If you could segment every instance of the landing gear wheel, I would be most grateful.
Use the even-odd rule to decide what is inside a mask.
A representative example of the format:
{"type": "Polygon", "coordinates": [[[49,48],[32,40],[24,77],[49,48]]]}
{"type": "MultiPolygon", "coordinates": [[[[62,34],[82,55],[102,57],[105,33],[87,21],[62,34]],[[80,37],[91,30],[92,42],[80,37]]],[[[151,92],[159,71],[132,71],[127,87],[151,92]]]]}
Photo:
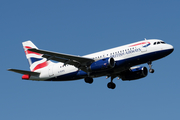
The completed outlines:
{"type": "Polygon", "coordinates": [[[152,62],[150,60],[148,63],[150,69],[149,70],[150,73],[154,73],[154,69],[152,69],[152,62]]]}
{"type": "Polygon", "coordinates": [[[149,69],[150,74],[151,73],[154,73],[154,69],[149,69]]]}
{"type": "Polygon", "coordinates": [[[107,85],[107,87],[111,89],[115,89],[116,85],[115,83],[111,82],[110,81],[107,85]]]}
{"type": "Polygon", "coordinates": [[[91,84],[93,83],[93,78],[89,77],[85,77],[87,78],[84,78],[85,82],[91,84]]]}

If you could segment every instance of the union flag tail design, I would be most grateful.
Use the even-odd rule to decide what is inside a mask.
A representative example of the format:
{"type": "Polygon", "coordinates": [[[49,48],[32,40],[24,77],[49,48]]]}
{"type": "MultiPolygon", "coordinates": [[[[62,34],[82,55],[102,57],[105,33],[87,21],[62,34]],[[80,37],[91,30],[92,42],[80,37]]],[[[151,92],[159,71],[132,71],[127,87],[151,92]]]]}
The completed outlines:
{"type": "Polygon", "coordinates": [[[42,54],[41,54],[34,52],[28,50],[28,49],[33,48],[39,49],[30,41],[26,41],[22,43],[23,47],[25,51],[26,57],[28,60],[30,66],[30,70],[34,72],[34,71],[38,71],[43,68],[48,66],[50,63],[51,62],[46,60],[48,59],[42,57],[42,54]]]}

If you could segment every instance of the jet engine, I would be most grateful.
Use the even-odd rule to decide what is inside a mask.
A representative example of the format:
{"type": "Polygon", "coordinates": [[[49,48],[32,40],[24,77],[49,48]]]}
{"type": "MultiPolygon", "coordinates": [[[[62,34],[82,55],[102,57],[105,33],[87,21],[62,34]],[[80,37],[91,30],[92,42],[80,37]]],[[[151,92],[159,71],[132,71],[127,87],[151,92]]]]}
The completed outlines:
{"type": "Polygon", "coordinates": [[[102,59],[92,63],[89,67],[90,70],[93,71],[98,71],[110,69],[114,67],[115,66],[115,62],[113,58],[106,58],[102,59]]]}
{"type": "Polygon", "coordinates": [[[146,77],[148,73],[148,71],[146,67],[133,67],[128,70],[123,72],[122,72],[120,76],[123,81],[132,80],[134,80],[146,77]]]}

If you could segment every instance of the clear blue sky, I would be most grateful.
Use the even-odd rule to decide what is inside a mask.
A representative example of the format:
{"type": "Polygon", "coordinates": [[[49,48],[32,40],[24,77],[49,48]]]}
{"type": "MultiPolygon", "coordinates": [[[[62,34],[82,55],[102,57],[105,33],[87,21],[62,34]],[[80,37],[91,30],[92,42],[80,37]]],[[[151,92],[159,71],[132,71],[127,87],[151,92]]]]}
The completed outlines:
{"type": "MultiPolygon", "coordinates": [[[[77,120],[134,120],[176,120],[180,119],[180,79],[179,75],[180,61],[179,55],[180,33],[180,0],[91,0],[87,1],[83,0],[31,0],[27,1],[21,0],[0,0],[0,20],[1,60],[0,100],[0,119],[3,120],[77,120]],[[145,39],[143,38],[151,39],[152,38],[161,39],[173,45],[175,50],[172,54],[160,60],[153,62],[154,74],[150,74],[145,78],[136,81],[124,82],[120,80],[113,79],[117,86],[115,90],[111,90],[107,88],[107,83],[111,80],[104,77],[96,78],[92,85],[87,84],[82,80],[66,82],[42,82],[21,80],[21,75],[11,72],[5,70],[9,68],[13,68],[30,70],[21,43],[27,40],[32,40],[39,48],[59,52],[76,55],[83,55],[134,42],[145,39]]],[[[149,67],[145,63],[143,66],[149,67]]]]}

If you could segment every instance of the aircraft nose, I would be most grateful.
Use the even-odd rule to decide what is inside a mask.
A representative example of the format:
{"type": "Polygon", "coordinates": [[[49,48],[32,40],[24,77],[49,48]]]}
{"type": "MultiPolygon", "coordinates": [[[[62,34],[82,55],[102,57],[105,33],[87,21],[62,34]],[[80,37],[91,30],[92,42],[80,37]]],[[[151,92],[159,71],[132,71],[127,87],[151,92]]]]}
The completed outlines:
{"type": "Polygon", "coordinates": [[[170,46],[171,54],[174,50],[174,48],[171,44],[170,46]]]}
{"type": "Polygon", "coordinates": [[[174,47],[172,45],[168,45],[168,51],[170,55],[174,50],[174,47]]]}

